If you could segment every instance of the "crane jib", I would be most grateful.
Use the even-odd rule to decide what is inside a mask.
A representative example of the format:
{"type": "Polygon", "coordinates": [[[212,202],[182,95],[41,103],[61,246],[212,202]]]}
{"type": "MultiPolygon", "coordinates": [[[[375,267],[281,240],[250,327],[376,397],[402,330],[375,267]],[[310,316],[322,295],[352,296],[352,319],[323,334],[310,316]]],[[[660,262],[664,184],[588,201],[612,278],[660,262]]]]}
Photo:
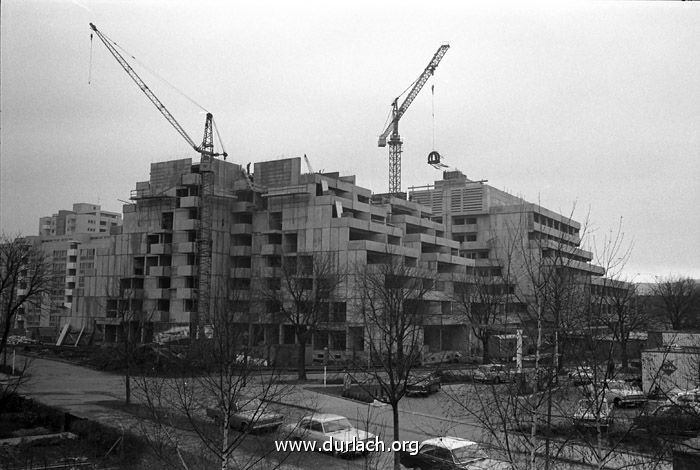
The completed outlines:
{"type": "Polygon", "coordinates": [[[434,73],[438,65],[449,48],[449,44],[443,44],[438,49],[425,69],[415,82],[413,86],[400,107],[396,107],[399,97],[392,102],[392,119],[385,131],[379,136],[378,147],[385,147],[388,135],[398,127],[398,122],[415,98],[419,93],[427,81],[434,73]]]}
{"type": "Polygon", "coordinates": [[[211,150],[206,150],[204,143],[198,146],[161,101],[157,97],[115,47],[112,40],[99,31],[93,23],[89,23],[90,27],[129,76],[137,85],[163,116],[172,126],[194,150],[203,155],[212,156],[227,156],[227,152],[215,153],[211,150]]]}

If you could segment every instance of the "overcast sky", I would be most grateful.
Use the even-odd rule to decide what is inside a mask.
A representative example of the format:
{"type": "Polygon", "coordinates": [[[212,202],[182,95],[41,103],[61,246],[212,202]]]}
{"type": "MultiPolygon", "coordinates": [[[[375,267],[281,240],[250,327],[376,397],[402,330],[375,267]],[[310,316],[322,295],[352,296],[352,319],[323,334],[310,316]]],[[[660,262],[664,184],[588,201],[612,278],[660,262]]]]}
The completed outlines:
{"type": "Polygon", "coordinates": [[[91,44],[89,21],[135,57],[131,63],[197,143],[202,140],[203,111],[162,82],[161,77],[213,113],[231,161],[242,164],[307,154],[314,169],[355,174],[359,185],[380,193],[388,190],[388,148],[377,148],[377,136],[383,131],[392,101],[417,78],[444,41],[451,46],[436,72],[401,121],[400,132],[404,142],[402,188],[440,180],[441,173],[426,164],[427,154],[434,148],[463,173],[567,215],[575,205],[575,219],[591,218],[591,236],[599,240],[622,220],[627,239],[635,245],[626,272],[641,279],[675,273],[700,277],[700,2],[475,3],[447,2],[171,1],[3,0],[1,4],[1,151],[0,228],[7,233],[37,234],[39,217],[70,208],[74,202],[99,202],[105,210],[119,211],[137,182],[149,179],[150,162],[198,156],[156,110],[95,36],[91,44]]]}

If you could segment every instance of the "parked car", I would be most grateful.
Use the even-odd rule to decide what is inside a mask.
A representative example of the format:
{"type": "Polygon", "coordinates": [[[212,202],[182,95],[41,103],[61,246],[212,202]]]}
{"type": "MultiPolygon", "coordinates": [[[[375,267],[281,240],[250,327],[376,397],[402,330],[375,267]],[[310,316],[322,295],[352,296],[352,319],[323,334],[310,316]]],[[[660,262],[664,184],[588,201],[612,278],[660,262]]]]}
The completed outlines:
{"type": "Polygon", "coordinates": [[[339,444],[333,444],[332,449],[338,449],[340,446],[344,451],[333,451],[334,454],[345,454],[354,453],[354,448],[350,444],[354,441],[356,442],[374,440],[376,436],[369,432],[354,427],[346,417],[333,414],[316,414],[302,417],[296,425],[287,425],[284,432],[291,438],[309,441],[315,441],[317,444],[316,449],[321,450],[324,443],[332,440],[339,444]]]}
{"type": "Polygon", "coordinates": [[[39,341],[29,338],[25,336],[17,335],[10,335],[7,339],[7,345],[19,345],[34,344],[38,344],[39,341]]]}
{"type": "Polygon", "coordinates": [[[585,366],[578,366],[567,373],[569,378],[575,386],[581,385],[585,385],[591,383],[594,379],[594,371],[591,367],[585,366]]]}
{"type": "Polygon", "coordinates": [[[492,383],[496,384],[506,382],[512,380],[512,375],[506,365],[500,364],[485,364],[479,366],[474,373],[473,378],[475,381],[492,383]]]}
{"type": "Polygon", "coordinates": [[[604,388],[604,394],[608,401],[612,403],[615,407],[630,406],[641,406],[648,400],[641,389],[629,383],[622,381],[606,381],[604,388]]]}
{"type": "Polygon", "coordinates": [[[613,415],[605,398],[601,398],[597,400],[589,399],[581,399],[577,404],[576,410],[572,418],[574,425],[589,428],[595,428],[599,426],[602,430],[606,430],[613,423],[613,415]]]}
{"type": "MultiPolygon", "coordinates": [[[[268,409],[268,404],[256,398],[241,398],[237,401],[235,409],[229,420],[229,427],[237,429],[242,432],[250,431],[253,432],[269,430],[270,431],[277,429],[284,421],[284,416],[281,414],[268,409]]],[[[219,423],[223,420],[221,410],[212,408],[206,408],[206,414],[216,422],[219,423]]]]}
{"type": "Polygon", "coordinates": [[[700,410],[700,388],[696,388],[691,390],[679,390],[672,394],[670,392],[668,402],[680,405],[690,405],[694,406],[700,410]]]}
{"type": "Polygon", "coordinates": [[[629,406],[640,406],[646,402],[647,398],[641,389],[627,382],[616,380],[609,380],[596,383],[598,384],[591,383],[586,386],[586,390],[589,396],[601,394],[606,398],[609,403],[616,407],[629,406]]]}
{"type": "Polygon", "coordinates": [[[693,405],[688,404],[682,405],[665,403],[660,405],[650,413],[644,413],[634,418],[634,423],[635,427],[644,429],[654,434],[689,435],[696,435],[700,433],[700,409],[693,405]]]}
{"type": "Polygon", "coordinates": [[[440,390],[441,386],[441,381],[439,377],[433,374],[426,374],[424,375],[417,375],[409,377],[406,388],[406,396],[418,395],[423,396],[427,396],[440,390]]]}
{"type": "Polygon", "coordinates": [[[236,363],[241,364],[246,364],[251,366],[268,367],[268,361],[263,358],[252,357],[248,355],[238,354],[236,357],[236,363]]]}
{"type": "Polygon", "coordinates": [[[469,470],[503,470],[512,468],[508,463],[490,458],[485,450],[477,443],[464,439],[453,437],[439,437],[426,440],[421,443],[418,452],[413,455],[403,450],[400,454],[400,461],[403,467],[411,469],[430,470],[450,470],[454,469],[469,470]]]}

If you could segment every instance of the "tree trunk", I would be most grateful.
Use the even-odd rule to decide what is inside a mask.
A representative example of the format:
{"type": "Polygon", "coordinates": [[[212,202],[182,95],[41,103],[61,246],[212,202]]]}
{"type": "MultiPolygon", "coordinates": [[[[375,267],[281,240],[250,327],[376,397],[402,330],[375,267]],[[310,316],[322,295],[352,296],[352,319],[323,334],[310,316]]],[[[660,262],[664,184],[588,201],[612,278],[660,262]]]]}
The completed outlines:
{"type": "Polygon", "coordinates": [[[222,419],[222,429],[223,433],[222,438],[221,470],[228,470],[228,457],[230,453],[229,444],[229,413],[223,409],[222,410],[223,414],[222,419]]]}
{"type": "Polygon", "coordinates": [[[622,340],[622,338],[620,341],[621,355],[622,370],[627,370],[628,366],[627,342],[627,340],[622,340]]]}
{"type": "Polygon", "coordinates": [[[307,381],[306,370],[305,358],[306,344],[306,338],[307,334],[297,333],[298,348],[297,367],[298,376],[298,380],[303,381],[307,381]]]}
{"type": "Polygon", "coordinates": [[[125,337],[125,341],[124,346],[125,350],[125,402],[128,406],[131,402],[130,370],[130,360],[131,346],[130,342],[131,338],[130,330],[129,328],[125,337]]]}
{"type": "Polygon", "coordinates": [[[479,339],[481,339],[482,345],[482,364],[486,364],[490,363],[490,356],[488,346],[490,335],[484,335],[479,339]]]}
{"type": "MultiPolygon", "coordinates": [[[[398,402],[392,399],[391,401],[393,420],[393,440],[398,443],[399,440],[399,413],[398,402]]],[[[400,452],[394,452],[394,470],[401,470],[400,457],[400,452]]]]}
{"type": "Polygon", "coordinates": [[[127,363],[125,375],[125,402],[128,406],[131,402],[130,399],[131,395],[130,378],[130,371],[128,362],[127,358],[127,363]]]}

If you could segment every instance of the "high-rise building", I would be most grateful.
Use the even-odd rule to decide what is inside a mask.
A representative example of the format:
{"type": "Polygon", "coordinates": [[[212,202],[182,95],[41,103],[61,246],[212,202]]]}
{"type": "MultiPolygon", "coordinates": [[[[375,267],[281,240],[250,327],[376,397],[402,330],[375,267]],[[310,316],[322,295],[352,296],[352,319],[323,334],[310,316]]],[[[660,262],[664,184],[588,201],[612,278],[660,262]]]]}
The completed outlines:
{"type": "Polygon", "coordinates": [[[58,236],[85,233],[110,233],[111,228],[121,225],[121,214],[102,210],[100,205],[88,203],[74,203],[72,210],[61,210],[51,216],[41,217],[39,223],[39,236],[58,236]]]}

